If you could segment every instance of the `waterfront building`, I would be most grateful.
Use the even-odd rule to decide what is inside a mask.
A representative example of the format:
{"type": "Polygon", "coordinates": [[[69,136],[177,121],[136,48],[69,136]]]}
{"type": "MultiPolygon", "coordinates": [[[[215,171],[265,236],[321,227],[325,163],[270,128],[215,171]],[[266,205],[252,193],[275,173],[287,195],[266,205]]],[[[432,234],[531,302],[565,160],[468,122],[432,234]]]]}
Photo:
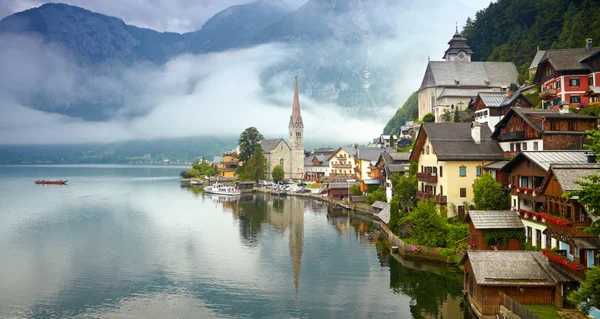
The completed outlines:
{"type": "Polygon", "coordinates": [[[443,61],[429,61],[420,87],[418,91],[418,118],[422,119],[425,114],[434,113],[437,122],[441,122],[441,116],[446,112],[452,112],[456,109],[463,112],[479,92],[507,92],[509,86],[513,83],[517,84],[518,72],[513,62],[471,62],[472,49],[466,44],[466,40],[457,30],[449,43],[449,47],[444,54],[443,61]]]}
{"type": "Polygon", "coordinates": [[[351,178],[355,178],[355,174],[354,169],[356,166],[356,153],[357,151],[355,147],[348,146],[346,147],[339,147],[327,160],[329,164],[329,168],[330,176],[338,179],[351,178]]]}
{"type": "Polygon", "coordinates": [[[242,164],[238,159],[237,155],[237,151],[238,150],[234,149],[230,152],[226,152],[220,157],[216,157],[213,159],[219,161],[213,163],[212,166],[218,173],[220,177],[233,178],[238,177],[236,172],[238,167],[242,165],[242,164]]]}
{"type": "Polygon", "coordinates": [[[542,107],[545,109],[557,109],[564,102],[571,106],[578,107],[587,105],[590,101],[589,96],[584,95],[590,86],[597,86],[600,81],[600,48],[594,48],[592,39],[586,39],[585,47],[579,48],[546,50],[537,67],[534,79],[534,83],[540,85],[542,91],[538,94],[542,100],[542,107]]]}
{"type": "Polygon", "coordinates": [[[370,173],[372,169],[376,169],[376,163],[382,153],[390,152],[395,154],[396,150],[392,148],[372,147],[366,147],[364,148],[357,148],[356,153],[356,165],[354,168],[356,177],[360,184],[360,188],[362,192],[366,192],[380,186],[380,179],[370,177],[370,173]]]}
{"type": "Polygon", "coordinates": [[[380,154],[379,158],[375,164],[375,167],[371,169],[369,175],[371,179],[378,179],[380,186],[385,187],[386,193],[386,199],[389,204],[393,196],[393,187],[391,177],[395,174],[403,175],[408,173],[410,164],[410,152],[395,152],[393,153],[385,152],[380,154]]]}
{"type": "Polygon", "coordinates": [[[563,308],[570,287],[572,287],[572,280],[554,269],[540,252],[526,251],[483,251],[468,251],[463,257],[460,264],[464,266],[464,289],[467,293],[470,306],[479,318],[495,318],[499,312],[502,297],[506,296],[523,305],[553,305],[559,308],[563,308]]]}
{"type": "Polygon", "coordinates": [[[434,199],[438,205],[448,205],[450,209],[456,207],[456,211],[449,209],[448,216],[461,215],[465,213],[465,203],[473,202],[473,190],[472,186],[476,178],[482,175],[484,165],[503,159],[503,152],[497,142],[489,138],[491,131],[486,123],[482,124],[474,123],[424,123],[417,137],[415,146],[411,153],[410,160],[418,163],[417,179],[418,183],[417,199],[434,199]]]}
{"type": "Polygon", "coordinates": [[[584,149],[583,145],[588,143],[586,130],[596,130],[598,118],[575,113],[570,113],[567,107],[563,107],[561,111],[545,110],[526,108],[512,107],[503,119],[497,124],[491,138],[497,140],[504,153],[504,157],[508,159],[512,158],[521,151],[534,150],[579,150],[584,149]]]}
{"type": "Polygon", "coordinates": [[[509,210],[503,211],[488,211],[470,210],[466,220],[469,225],[469,238],[472,250],[519,250],[522,248],[520,238],[524,238],[523,233],[524,226],[520,219],[514,212],[509,210]]]}
{"type": "Polygon", "coordinates": [[[284,170],[285,178],[290,179],[304,179],[304,126],[300,108],[298,88],[298,80],[296,75],[295,80],[292,113],[290,117],[288,128],[289,134],[288,144],[282,139],[270,139],[262,141],[263,154],[265,155],[267,162],[267,178],[270,178],[273,168],[280,164],[284,170]]]}
{"type": "Polygon", "coordinates": [[[352,182],[333,182],[328,184],[328,196],[334,199],[338,199],[340,200],[349,198],[350,191],[348,190],[354,185],[358,185],[358,183],[352,182]]]}
{"type": "Polygon", "coordinates": [[[304,158],[304,168],[305,174],[304,179],[312,180],[317,179],[323,178],[330,175],[329,172],[329,163],[327,159],[326,155],[318,154],[320,155],[311,155],[304,158]]]}
{"type": "Polygon", "coordinates": [[[522,92],[510,92],[506,93],[502,92],[479,92],[472,105],[475,115],[475,121],[482,123],[488,123],[489,128],[494,128],[506,114],[511,107],[515,106],[529,108],[533,105],[525,98],[522,92]]]}

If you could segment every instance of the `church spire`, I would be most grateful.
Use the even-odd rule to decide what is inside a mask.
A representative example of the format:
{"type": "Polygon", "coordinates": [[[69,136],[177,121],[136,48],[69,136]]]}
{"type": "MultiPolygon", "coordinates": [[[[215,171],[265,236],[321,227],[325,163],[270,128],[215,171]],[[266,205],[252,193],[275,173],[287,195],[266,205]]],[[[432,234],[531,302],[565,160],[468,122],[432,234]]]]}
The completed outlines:
{"type": "Polygon", "coordinates": [[[295,84],[293,102],[292,119],[294,123],[297,123],[298,121],[302,122],[299,99],[298,86],[298,76],[296,73],[295,78],[295,84]]]}

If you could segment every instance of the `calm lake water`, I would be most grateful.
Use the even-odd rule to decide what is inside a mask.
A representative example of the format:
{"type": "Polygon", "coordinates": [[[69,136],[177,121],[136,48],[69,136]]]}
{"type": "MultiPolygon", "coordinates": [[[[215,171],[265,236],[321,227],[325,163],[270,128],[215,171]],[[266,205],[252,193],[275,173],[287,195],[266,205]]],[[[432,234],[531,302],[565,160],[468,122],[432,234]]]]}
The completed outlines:
{"type": "Polygon", "coordinates": [[[461,272],[450,267],[390,256],[383,241],[373,239],[369,234],[376,231],[369,221],[332,209],[317,201],[294,198],[283,199],[249,195],[232,201],[180,187],[177,178],[180,167],[76,165],[72,166],[0,166],[0,318],[466,318],[463,309],[461,272]],[[35,185],[34,179],[69,179],[69,186],[35,185]]]}

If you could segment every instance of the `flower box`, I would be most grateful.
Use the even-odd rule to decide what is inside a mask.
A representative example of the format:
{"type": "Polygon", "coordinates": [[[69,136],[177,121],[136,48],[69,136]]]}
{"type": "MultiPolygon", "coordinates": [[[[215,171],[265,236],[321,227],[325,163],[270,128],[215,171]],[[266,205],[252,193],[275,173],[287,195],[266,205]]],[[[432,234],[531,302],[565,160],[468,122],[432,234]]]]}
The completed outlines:
{"type": "Polygon", "coordinates": [[[587,268],[585,266],[577,263],[572,262],[572,261],[565,257],[554,253],[550,251],[543,249],[542,254],[547,257],[549,261],[565,266],[571,270],[574,271],[583,271],[587,268]]]}
{"type": "Polygon", "coordinates": [[[516,190],[517,193],[520,193],[521,192],[521,188],[517,187],[516,190]]]}
{"type": "Polygon", "coordinates": [[[556,216],[549,215],[544,213],[542,213],[541,216],[546,221],[553,224],[564,227],[567,227],[569,224],[571,222],[563,218],[556,216]]]}
{"type": "Polygon", "coordinates": [[[512,189],[513,187],[514,189],[515,185],[511,183],[507,186],[512,189]]]}

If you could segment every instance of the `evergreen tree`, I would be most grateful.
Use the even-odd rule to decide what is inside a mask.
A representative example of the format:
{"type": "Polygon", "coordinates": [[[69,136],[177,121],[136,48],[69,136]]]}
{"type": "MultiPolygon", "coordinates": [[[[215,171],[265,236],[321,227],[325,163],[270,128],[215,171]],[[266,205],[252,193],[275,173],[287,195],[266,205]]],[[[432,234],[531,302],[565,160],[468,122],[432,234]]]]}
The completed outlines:
{"type": "Polygon", "coordinates": [[[435,122],[435,115],[432,113],[428,113],[424,115],[422,120],[427,123],[427,122],[431,123],[435,122]]]}
{"type": "Polygon", "coordinates": [[[503,190],[502,185],[495,180],[490,173],[484,173],[481,177],[476,179],[473,185],[473,191],[474,195],[473,200],[477,210],[504,210],[510,208],[510,199],[508,194],[503,190]]]}
{"type": "Polygon", "coordinates": [[[271,174],[273,179],[276,183],[284,179],[284,175],[285,175],[283,168],[279,165],[276,165],[273,169],[271,174]]]}
{"type": "Polygon", "coordinates": [[[461,121],[460,111],[459,110],[457,106],[454,111],[453,118],[453,122],[456,123],[460,123],[461,121]]]}

